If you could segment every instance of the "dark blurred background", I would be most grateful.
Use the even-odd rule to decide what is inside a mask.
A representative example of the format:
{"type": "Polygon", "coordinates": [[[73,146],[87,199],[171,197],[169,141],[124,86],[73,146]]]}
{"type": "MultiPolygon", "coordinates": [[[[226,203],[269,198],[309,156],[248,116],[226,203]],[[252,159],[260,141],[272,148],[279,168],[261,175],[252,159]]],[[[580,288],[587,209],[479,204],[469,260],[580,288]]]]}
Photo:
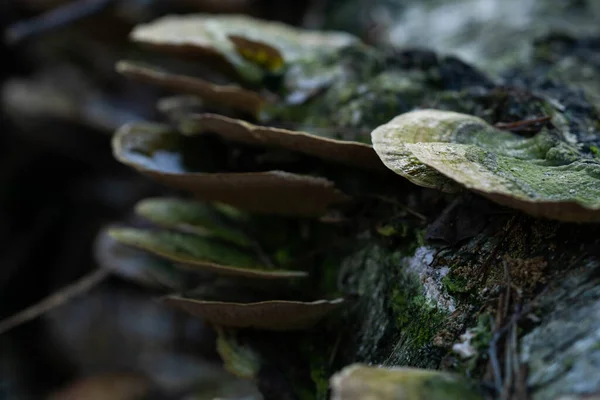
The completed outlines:
{"type": "MultiPolygon", "coordinates": [[[[166,14],[195,12],[240,13],[297,24],[301,23],[308,1],[239,0],[119,1],[4,0],[0,4],[0,14],[3,38],[0,42],[2,93],[0,156],[0,319],[4,319],[38,302],[67,285],[92,273],[97,267],[93,256],[94,240],[101,227],[127,217],[136,201],[149,195],[165,193],[162,189],[113,160],[109,138],[115,129],[125,122],[158,118],[154,106],[160,94],[147,86],[133,83],[114,72],[114,64],[133,50],[126,37],[134,25],[166,14]]],[[[100,284],[42,316],[0,335],[0,399],[81,398],[138,398],[141,392],[148,398],[212,398],[216,396],[258,396],[249,383],[237,381],[222,370],[213,348],[214,336],[201,323],[170,311],[153,302],[146,289],[123,278],[111,276],[100,284]]]]}

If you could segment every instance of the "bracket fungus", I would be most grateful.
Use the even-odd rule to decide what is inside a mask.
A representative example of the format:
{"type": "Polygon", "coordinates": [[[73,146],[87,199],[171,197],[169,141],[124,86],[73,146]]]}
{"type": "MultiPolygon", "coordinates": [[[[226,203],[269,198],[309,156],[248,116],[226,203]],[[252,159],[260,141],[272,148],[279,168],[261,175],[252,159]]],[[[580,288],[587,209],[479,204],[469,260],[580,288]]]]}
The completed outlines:
{"type": "MultiPolygon", "coordinates": [[[[252,228],[257,220],[239,211],[219,204],[209,205],[189,200],[168,198],[151,198],[140,201],[135,208],[136,213],[156,226],[152,228],[112,227],[102,232],[97,241],[99,247],[109,244],[113,250],[116,244],[120,251],[101,255],[97,260],[113,270],[115,265],[130,267],[135,267],[136,271],[118,271],[138,280],[185,292],[181,295],[167,295],[163,297],[165,303],[188,312],[218,327],[249,328],[272,330],[293,330],[310,328],[326,315],[343,304],[343,298],[339,297],[332,300],[305,300],[306,295],[297,291],[294,285],[287,286],[285,281],[308,276],[308,271],[279,268],[270,264],[268,252],[273,250],[268,243],[254,243],[258,238],[249,238],[242,233],[245,228],[252,228]],[[168,278],[176,279],[177,284],[165,284],[164,269],[171,273],[168,278]],[[261,281],[284,280],[275,287],[262,285],[261,281]],[[204,272],[204,279],[189,279],[194,272],[204,272]],[[161,270],[140,272],[140,266],[153,270],[157,264],[161,270]],[[188,278],[187,285],[179,283],[184,276],[188,278]],[[221,278],[211,280],[210,275],[221,278]]],[[[283,238],[274,242],[282,243],[283,238]]]]}
{"type": "MultiPolygon", "coordinates": [[[[330,205],[348,200],[348,196],[335,188],[335,184],[325,178],[279,171],[243,172],[204,172],[193,169],[185,164],[184,151],[194,150],[181,143],[182,137],[172,130],[168,125],[148,123],[132,123],[124,126],[113,136],[113,151],[117,160],[168,186],[193,193],[197,198],[208,201],[223,202],[249,211],[312,216],[324,214],[330,205]]],[[[202,154],[197,154],[193,162],[201,162],[202,154]]]]}
{"type": "Polygon", "coordinates": [[[215,133],[227,139],[234,141],[271,147],[278,147],[318,157],[326,161],[335,162],[357,167],[374,170],[381,170],[385,168],[370,145],[358,142],[341,140],[309,133],[289,130],[272,127],[255,125],[245,121],[214,114],[191,114],[183,118],[178,127],[184,135],[196,135],[206,131],[215,133]]]}
{"type": "MultiPolygon", "coordinates": [[[[375,69],[383,64],[378,53],[355,37],[344,32],[320,32],[296,28],[277,22],[268,22],[237,15],[221,16],[199,15],[169,16],[136,27],[129,36],[134,42],[164,49],[181,51],[197,55],[192,62],[205,63],[212,57],[218,57],[240,74],[242,85],[262,84],[262,79],[275,74],[281,77],[259,93],[245,87],[232,84],[215,84],[203,79],[156,68],[134,61],[120,61],[116,67],[117,71],[128,77],[178,93],[192,94],[209,106],[227,107],[257,119],[263,126],[253,125],[248,122],[211,114],[191,115],[180,111],[177,106],[163,104],[185,134],[194,135],[208,130],[234,141],[289,149],[330,161],[363,168],[386,171],[371,146],[367,129],[364,135],[345,133],[329,122],[327,127],[313,126],[316,115],[325,120],[331,117],[330,111],[320,112],[336,106],[338,97],[350,102],[345,108],[341,103],[339,108],[352,115],[359,114],[353,97],[361,97],[362,89],[356,87],[350,96],[341,94],[349,85],[353,87],[363,80],[373,78],[373,84],[379,88],[387,88],[394,79],[381,80],[375,69]],[[309,128],[304,132],[268,127],[280,119],[293,114],[299,115],[293,122],[309,128]],[[310,103],[309,109],[303,111],[304,103],[310,103]],[[319,97],[314,103],[308,100],[315,96],[319,97]],[[328,95],[330,86],[335,86],[328,95]]],[[[397,95],[394,90],[404,90],[407,84],[403,83],[388,94],[395,100],[397,95]]],[[[409,84],[411,96],[417,89],[409,84]]],[[[381,107],[373,105],[374,110],[381,107]]]]}
{"type": "Polygon", "coordinates": [[[125,245],[117,240],[109,234],[110,229],[116,228],[116,226],[109,226],[99,232],[95,240],[94,247],[94,256],[96,261],[100,267],[110,271],[116,275],[145,286],[156,288],[167,288],[171,290],[180,290],[185,289],[187,284],[192,283],[193,285],[194,280],[191,275],[176,270],[171,263],[142,250],[134,247],[125,245]]]}
{"type": "Polygon", "coordinates": [[[170,296],[163,299],[168,304],[180,308],[216,326],[232,328],[251,328],[278,331],[294,330],[311,328],[326,315],[338,308],[343,302],[342,298],[331,300],[320,300],[309,302],[278,300],[244,303],[213,301],[207,301],[192,299],[188,299],[176,296],[170,296]]]}
{"type": "Polygon", "coordinates": [[[146,66],[139,63],[128,61],[119,61],[116,66],[117,71],[125,76],[138,81],[151,84],[178,93],[184,93],[197,96],[207,102],[245,112],[251,115],[256,115],[259,111],[266,99],[258,93],[248,90],[236,85],[218,85],[199,78],[173,73],[160,69],[146,66]]]}
{"type": "Polygon", "coordinates": [[[565,221],[584,222],[600,221],[600,162],[580,153],[576,145],[569,143],[557,132],[544,129],[531,138],[524,138],[512,133],[495,128],[479,118],[454,112],[424,109],[403,114],[372,131],[374,147],[386,165],[393,171],[419,185],[446,190],[453,184],[457,183],[503,205],[521,210],[532,215],[565,221]]]}
{"type": "Polygon", "coordinates": [[[331,378],[332,400],[364,400],[368,399],[377,400],[480,400],[484,397],[470,386],[468,381],[457,375],[445,372],[413,368],[389,368],[369,366],[358,364],[354,364],[346,367],[331,378]]]}
{"type": "Polygon", "coordinates": [[[156,225],[184,233],[188,233],[222,240],[243,247],[252,247],[252,241],[245,233],[226,221],[226,216],[219,212],[216,207],[187,199],[175,198],[147,198],[137,203],[134,210],[136,214],[156,225]]]}
{"type": "Polygon", "coordinates": [[[130,36],[133,41],[166,50],[183,52],[196,56],[211,56],[219,58],[227,63],[240,75],[248,81],[257,81],[262,79],[267,72],[276,72],[289,63],[306,56],[313,56],[315,52],[335,51],[355,43],[358,39],[348,33],[340,32],[317,32],[295,28],[279,22],[270,22],[239,15],[182,15],[180,16],[166,16],[145,24],[138,25],[132,32],[130,36]]]}
{"type": "Polygon", "coordinates": [[[195,269],[220,274],[250,277],[259,277],[265,279],[303,277],[308,274],[304,271],[286,270],[275,268],[268,268],[258,258],[248,251],[193,235],[168,231],[159,231],[129,228],[115,228],[108,232],[112,237],[121,243],[142,249],[162,258],[166,259],[179,266],[190,269],[195,269]]]}
{"type": "MultiPolygon", "coordinates": [[[[235,83],[217,83],[124,60],[116,66],[121,74],[181,95],[160,100],[159,107],[170,123],[128,123],[116,132],[112,142],[115,159],[172,189],[188,192],[191,198],[145,198],[134,207],[136,214],[152,225],[151,228],[111,228],[108,233],[115,243],[137,249],[123,257],[133,264],[163,262],[176,273],[197,275],[193,286],[168,287],[175,292],[160,297],[164,303],[204,320],[219,331],[223,328],[251,337],[256,331],[310,330],[329,314],[349,303],[341,294],[359,294],[369,318],[355,318],[358,315],[352,306],[339,319],[343,321],[361,319],[363,336],[385,335],[376,323],[391,316],[414,320],[414,326],[430,321],[419,318],[421,299],[406,305],[402,285],[414,285],[406,297],[421,297],[421,281],[398,280],[399,270],[413,268],[409,251],[430,253],[422,240],[450,237],[451,241],[471,238],[488,228],[487,221],[432,230],[433,209],[443,206],[451,197],[417,187],[432,188],[452,195],[466,189],[501,204],[540,217],[576,222],[600,221],[600,161],[582,150],[585,147],[577,135],[562,130],[571,127],[568,112],[556,111],[541,99],[529,108],[520,106],[529,99],[499,88],[476,70],[416,50],[396,58],[341,32],[312,32],[243,16],[187,15],[169,16],[138,26],[131,33],[132,41],[192,58],[190,63],[206,64],[219,59],[234,72],[235,83]],[[538,117],[528,138],[493,126],[478,116],[506,121],[505,127],[532,115],[538,117]],[[392,260],[392,255],[377,255],[384,244],[376,243],[372,255],[354,252],[368,241],[369,247],[380,240],[404,261],[392,260]],[[384,286],[402,306],[395,308],[382,293],[384,286]],[[474,114],[418,108],[440,106],[474,114]],[[381,313],[371,313],[370,300],[377,300],[381,313]],[[324,224],[329,214],[342,223],[324,224]],[[394,176],[392,171],[416,185],[394,176]],[[485,93],[476,99],[472,92],[485,93]]],[[[397,369],[350,366],[331,378],[333,400],[401,397],[408,400],[448,398],[447,393],[458,393],[457,398],[480,399],[464,382],[449,373],[403,368],[397,369]]],[[[264,372],[253,355],[246,366],[242,360],[241,375],[257,379],[264,372]]],[[[339,325],[334,317],[309,334],[338,335],[339,325]]],[[[410,330],[395,326],[410,343],[410,330]]],[[[295,345],[296,335],[279,335],[295,345]]],[[[495,204],[476,196],[495,212],[495,204]]],[[[449,221],[458,219],[461,213],[452,211],[449,221]]],[[[261,339],[270,340],[269,333],[257,332],[261,339]]],[[[221,355],[229,344],[221,340],[221,355]]],[[[413,340],[415,352],[422,347],[413,340]]]]}
{"type": "Polygon", "coordinates": [[[308,329],[344,302],[341,297],[330,300],[311,300],[317,290],[310,289],[311,296],[278,293],[268,286],[263,296],[231,299],[231,294],[244,292],[239,285],[244,279],[247,286],[278,278],[279,282],[307,276],[319,266],[306,266],[306,251],[282,242],[284,235],[261,244],[261,228],[278,237],[275,216],[319,217],[352,199],[329,180],[327,163],[337,163],[365,169],[387,171],[369,144],[335,139],[335,131],[323,136],[256,125],[244,121],[205,113],[204,105],[236,111],[260,119],[266,104],[277,98],[285,98],[285,89],[258,92],[247,88],[262,85],[265,79],[281,75],[298,63],[307,63],[361,43],[350,34],[335,32],[316,32],[294,28],[277,22],[267,22],[241,16],[190,15],[165,17],[136,27],[129,36],[134,42],[181,56],[191,55],[194,62],[208,63],[215,60],[229,67],[242,84],[217,84],[201,78],[154,67],[135,61],[123,61],[117,64],[117,71],[128,77],[181,95],[162,100],[158,107],[172,121],[174,126],[161,123],[133,123],[122,126],[113,137],[113,153],[116,159],[168,187],[190,193],[196,199],[154,198],[142,200],[135,207],[136,214],[152,224],[152,228],[111,228],[108,233],[117,243],[142,251],[186,272],[204,272],[229,279],[234,289],[220,289],[216,296],[207,297],[195,292],[164,296],[165,303],[184,309],[216,326],[278,330],[308,329]],[[258,227],[256,219],[236,219],[218,212],[217,203],[257,215],[268,214],[272,220],[268,228],[258,227]],[[280,149],[287,161],[282,163],[280,157],[274,169],[257,148],[280,149]],[[314,158],[298,171],[292,164],[298,155],[314,158]],[[303,254],[301,262],[294,259],[296,252],[303,254]],[[291,264],[302,265],[306,269],[288,268],[291,264]]]}
{"type": "MultiPolygon", "coordinates": [[[[205,278],[188,281],[188,285],[163,285],[168,288],[185,292],[181,295],[172,294],[161,297],[165,304],[181,309],[215,326],[240,329],[251,328],[262,330],[285,331],[311,328],[323,318],[343,304],[344,299],[340,297],[329,300],[306,300],[306,295],[283,283],[273,287],[261,285],[263,280],[299,278],[308,276],[306,271],[262,267],[259,255],[254,248],[236,247],[237,236],[223,235],[226,228],[217,223],[210,227],[216,220],[209,218],[209,208],[201,210],[206,214],[199,218],[197,212],[201,206],[196,205],[190,214],[191,204],[187,204],[187,211],[190,216],[188,226],[201,227],[201,220],[210,222],[200,230],[192,229],[195,233],[184,233],[168,230],[112,227],[98,238],[99,243],[106,243],[106,238],[113,239],[112,244],[116,243],[128,251],[111,254],[115,257],[100,257],[99,261],[112,265],[127,263],[137,267],[140,263],[150,269],[157,263],[175,267],[183,265],[188,266],[178,277],[182,277],[183,272],[205,272],[222,277],[215,280],[205,278]],[[219,233],[220,240],[215,240],[215,235],[211,235],[212,230],[219,233]],[[191,282],[196,282],[196,286],[190,287],[191,282]]],[[[158,210],[159,216],[151,219],[163,221],[175,221],[188,220],[178,207],[163,208],[160,199],[149,199],[138,204],[137,210],[142,209],[147,217],[154,210],[158,210]],[[168,216],[174,210],[173,217],[168,216]]],[[[143,281],[151,279],[155,276],[142,274],[143,281]]]]}

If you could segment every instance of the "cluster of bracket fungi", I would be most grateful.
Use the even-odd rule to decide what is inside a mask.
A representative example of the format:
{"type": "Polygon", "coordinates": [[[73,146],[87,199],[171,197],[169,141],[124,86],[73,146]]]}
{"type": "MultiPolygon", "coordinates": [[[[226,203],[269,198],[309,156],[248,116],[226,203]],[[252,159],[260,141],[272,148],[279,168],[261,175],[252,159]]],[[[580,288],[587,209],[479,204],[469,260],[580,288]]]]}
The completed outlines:
{"type": "MultiPolygon", "coordinates": [[[[151,226],[112,227],[102,234],[101,242],[126,247],[118,255],[104,246],[99,256],[103,264],[120,263],[119,259],[136,259],[161,286],[180,293],[162,298],[170,305],[181,308],[215,326],[235,329],[294,330],[309,328],[344,304],[344,298],[326,293],[305,293],[300,290],[276,290],[260,282],[284,282],[304,279],[311,273],[293,260],[307,248],[294,248],[280,256],[286,235],[260,233],[272,228],[254,228],[267,218],[317,220],[338,206],[352,202],[354,198],[326,174],[328,164],[376,175],[396,172],[396,180],[446,192],[472,191],[492,201],[534,216],[569,222],[600,222],[600,158],[582,149],[576,133],[568,132],[561,112],[550,113],[551,123],[529,138],[493,126],[479,117],[451,111],[416,107],[391,115],[384,113],[366,134],[347,134],[354,118],[363,118],[351,100],[336,105],[336,96],[343,97],[343,88],[353,81],[383,80],[377,50],[342,32],[311,32],[275,23],[237,16],[173,15],[134,28],[130,39],[167,59],[186,59],[177,65],[184,73],[132,61],[120,61],[116,70],[129,77],[181,95],[162,99],[158,106],[168,122],[135,122],[122,127],[112,139],[116,159],[164,185],[192,196],[146,199],[134,211],[151,226]],[[194,76],[194,66],[210,65],[238,83],[217,83],[194,76]],[[330,125],[313,128],[313,113],[334,113],[323,117],[330,125]],[[277,127],[290,119],[304,130],[298,131],[277,127]],[[308,158],[310,167],[298,168],[293,157],[308,158]],[[201,286],[203,274],[220,277],[207,286],[201,286]],[[345,109],[353,117],[339,122],[337,110],[345,109]],[[365,68],[351,64],[362,61],[365,68]]],[[[397,90],[414,91],[405,81],[397,90]]],[[[357,94],[369,96],[358,84],[357,94]]]]}

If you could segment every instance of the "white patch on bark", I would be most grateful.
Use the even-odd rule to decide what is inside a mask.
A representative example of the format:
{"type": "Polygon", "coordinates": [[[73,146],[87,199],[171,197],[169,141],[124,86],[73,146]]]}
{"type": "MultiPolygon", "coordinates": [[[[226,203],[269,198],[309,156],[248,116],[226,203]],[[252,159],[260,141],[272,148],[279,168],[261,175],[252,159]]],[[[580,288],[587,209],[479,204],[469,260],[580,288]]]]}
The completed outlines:
{"type": "Polygon", "coordinates": [[[420,281],[423,286],[424,290],[423,294],[426,298],[428,303],[433,306],[451,313],[455,311],[456,307],[454,299],[447,293],[442,283],[442,278],[450,271],[447,266],[432,268],[431,263],[433,262],[434,256],[437,250],[426,246],[418,247],[413,256],[408,258],[407,263],[408,267],[408,271],[418,274],[420,281]]]}

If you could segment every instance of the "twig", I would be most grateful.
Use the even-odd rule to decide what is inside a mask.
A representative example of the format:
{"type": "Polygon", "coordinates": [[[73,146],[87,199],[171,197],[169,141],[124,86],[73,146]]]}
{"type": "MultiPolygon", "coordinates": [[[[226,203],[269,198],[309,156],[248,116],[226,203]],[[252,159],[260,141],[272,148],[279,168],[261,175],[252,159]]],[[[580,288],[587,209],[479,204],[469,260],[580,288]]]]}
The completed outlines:
{"type": "Polygon", "coordinates": [[[519,362],[519,369],[518,371],[515,392],[517,399],[522,400],[528,400],[527,382],[526,381],[528,370],[527,364],[519,362]]]}
{"type": "Polygon", "coordinates": [[[513,352],[512,362],[513,380],[513,395],[519,400],[526,400],[526,389],[524,392],[522,389],[522,385],[524,377],[522,365],[520,361],[519,346],[518,337],[517,326],[518,325],[514,324],[511,330],[511,338],[510,336],[511,349],[513,352]]]}
{"type": "Polygon", "coordinates": [[[508,314],[508,310],[510,303],[511,286],[510,273],[507,262],[503,260],[503,265],[505,280],[505,293],[500,295],[498,302],[498,307],[495,325],[495,331],[489,346],[490,363],[494,379],[494,384],[496,392],[502,400],[506,400],[506,396],[509,391],[509,387],[512,377],[509,363],[510,361],[510,352],[505,345],[504,350],[505,355],[504,376],[501,371],[500,361],[499,361],[497,345],[504,332],[501,328],[505,325],[505,321],[508,314]]]}
{"type": "Polygon", "coordinates": [[[28,20],[18,22],[8,27],[4,34],[4,42],[13,45],[29,37],[53,30],[93,14],[99,12],[115,0],[79,0],[59,7],[53,10],[28,20]]]}
{"type": "Polygon", "coordinates": [[[511,369],[512,361],[512,350],[509,346],[509,336],[507,335],[504,346],[504,381],[502,387],[502,391],[500,395],[500,399],[504,400],[508,400],[510,397],[510,391],[512,383],[513,374],[511,369]]]}
{"type": "Polygon", "coordinates": [[[534,125],[547,122],[551,120],[551,117],[547,116],[542,117],[514,122],[508,123],[504,123],[500,122],[495,124],[496,128],[504,130],[519,130],[522,128],[528,128],[534,125]]]}
{"type": "Polygon", "coordinates": [[[513,216],[508,223],[501,237],[499,242],[495,245],[492,251],[479,268],[480,270],[478,279],[480,279],[480,282],[485,283],[489,270],[489,264],[494,258],[497,254],[506,239],[515,227],[517,217],[513,216]]]}
{"type": "Polygon", "coordinates": [[[340,331],[334,344],[333,349],[329,358],[328,365],[330,368],[332,367],[338,352],[342,337],[342,331],[340,331]]]}
{"type": "Polygon", "coordinates": [[[388,197],[380,195],[376,195],[364,194],[363,197],[368,198],[372,198],[377,199],[386,203],[395,205],[401,208],[416,217],[423,221],[427,221],[427,217],[420,213],[412,209],[406,205],[400,202],[388,197]]]}
{"type": "Polygon", "coordinates": [[[502,375],[497,349],[497,343],[501,336],[502,336],[500,326],[501,328],[501,310],[503,306],[504,301],[503,300],[504,296],[501,294],[499,301],[498,315],[496,319],[494,328],[495,332],[489,344],[488,351],[490,363],[494,381],[494,388],[498,396],[502,392],[502,375]]]}
{"type": "Polygon", "coordinates": [[[89,290],[100,283],[110,275],[110,271],[104,268],[100,268],[85,276],[45,298],[39,302],[1,321],[0,322],[0,335],[9,331],[16,327],[32,320],[40,316],[54,308],[61,306],[76,296],[89,290]]]}

